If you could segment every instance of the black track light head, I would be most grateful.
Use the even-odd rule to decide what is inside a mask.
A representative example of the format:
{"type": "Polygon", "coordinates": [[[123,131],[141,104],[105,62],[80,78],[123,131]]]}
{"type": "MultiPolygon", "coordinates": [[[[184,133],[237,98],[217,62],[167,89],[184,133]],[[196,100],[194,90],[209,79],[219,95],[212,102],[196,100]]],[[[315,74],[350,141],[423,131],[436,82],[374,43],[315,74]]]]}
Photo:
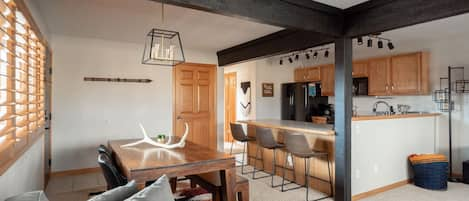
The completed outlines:
{"type": "Polygon", "coordinates": [[[279,64],[282,65],[283,65],[283,59],[280,59],[279,64]]]}
{"type": "Polygon", "coordinates": [[[295,60],[298,60],[299,59],[299,55],[297,55],[299,54],[295,55],[295,60]]]}
{"type": "Polygon", "coordinates": [[[358,45],[362,45],[363,43],[363,39],[360,35],[360,37],[358,37],[357,41],[358,45]]]}
{"type": "Polygon", "coordinates": [[[316,59],[317,59],[318,55],[318,52],[317,51],[313,54],[313,58],[316,59]]]}
{"type": "Polygon", "coordinates": [[[367,47],[372,47],[373,45],[373,41],[370,37],[367,42],[367,47]]]}
{"type": "Polygon", "coordinates": [[[293,63],[293,61],[291,57],[289,57],[288,60],[290,63],[293,63]]]}
{"type": "Polygon", "coordinates": [[[308,59],[309,61],[310,57],[309,53],[307,53],[305,54],[306,58],[307,59],[308,59]]]}
{"type": "Polygon", "coordinates": [[[378,43],[378,48],[381,49],[383,48],[383,41],[379,40],[378,43]]]}
{"type": "Polygon", "coordinates": [[[387,44],[389,49],[392,50],[394,49],[394,46],[392,42],[390,41],[389,40],[388,44],[387,44]]]}
{"type": "Polygon", "coordinates": [[[329,51],[327,49],[324,54],[324,55],[327,59],[329,56],[329,51]]]}

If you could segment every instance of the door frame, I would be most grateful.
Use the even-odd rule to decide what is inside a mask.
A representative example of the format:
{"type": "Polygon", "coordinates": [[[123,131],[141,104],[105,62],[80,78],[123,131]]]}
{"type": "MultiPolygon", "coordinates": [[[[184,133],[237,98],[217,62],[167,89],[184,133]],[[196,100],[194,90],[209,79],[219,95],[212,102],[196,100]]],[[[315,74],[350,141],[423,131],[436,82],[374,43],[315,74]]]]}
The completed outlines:
{"type": "MultiPolygon", "coordinates": [[[[216,141],[216,149],[220,149],[218,141],[219,139],[217,127],[217,93],[217,81],[218,77],[217,76],[218,68],[216,64],[206,64],[200,63],[184,62],[186,63],[177,64],[179,65],[190,66],[199,67],[214,68],[214,77],[212,81],[211,79],[211,84],[213,84],[214,91],[213,102],[214,103],[213,108],[213,113],[210,117],[210,126],[213,131],[215,136],[216,136],[215,143],[216,141]]],[[[172,69],[172,114],[173,112],[172,119],[172,134],[176,136],[176,121],[177,123],[176,116],[177,118],[176,109],[176,75],[176,69],[177,65],[176,64],[172,69]]]]}
{"type": "MultiPolygon", "coordinates": [[[[224,125],[225,123],[223,130],[224,128],[224,142],[231,142],[229,141],[228,140],[227,135],[225,127],[228,125],[229,127],[229,122],[227,125],[226,111],[227,105],[230,102],[226,103],[227,97],[226,95],[230,92],[228,89],[228,93],[225,89],[227,84],[231,87],[230,83],[225,83],[224,84],[224,113],[225,111],[224,118],[224,125]]],[[[224,82],[226,77],[234,76],[235,82],[236,82],[235,86],[234,95],[234,114],[236,119],[237,112],[236,108],[237,104],[236,105],[237,97],[237,72],[230,72],[224,74],[224,82]]],[[[233,110],[232,108],[231,110],[233,110]]],[[[228,132],[230,132],[229,130],[228,132]]]]}

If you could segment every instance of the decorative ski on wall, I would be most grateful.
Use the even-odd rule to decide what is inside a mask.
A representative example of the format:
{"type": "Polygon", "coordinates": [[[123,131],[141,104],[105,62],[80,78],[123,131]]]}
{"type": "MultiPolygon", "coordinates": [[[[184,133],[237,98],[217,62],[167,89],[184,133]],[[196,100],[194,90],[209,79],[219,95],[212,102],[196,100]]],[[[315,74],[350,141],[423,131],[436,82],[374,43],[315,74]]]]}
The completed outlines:
{"type": "Polygon", "coordinates": [[[243,116],[248,117],[250,113],[251,109],[251,84],[248,80],[248,82],[242,82],[241,85],[242,93],[242,97],[240,103],[243,116]]]}
{"type": "Polygon", "coordinates": [[[149,83],[153,81],[150,79],[136,79],[118,78],[107,78],[89,77],[84,77],[84,81],[107,82],[125,82],[142,83],[149,83]]]}

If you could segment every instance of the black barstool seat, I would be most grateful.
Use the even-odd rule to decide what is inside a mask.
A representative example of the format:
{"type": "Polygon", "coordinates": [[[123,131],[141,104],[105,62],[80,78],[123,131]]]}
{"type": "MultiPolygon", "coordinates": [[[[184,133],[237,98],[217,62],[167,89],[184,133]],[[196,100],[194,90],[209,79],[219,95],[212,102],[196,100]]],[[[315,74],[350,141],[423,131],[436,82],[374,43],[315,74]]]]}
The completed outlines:
{"type": "MultiPolygon", "coordinates": [[[[249,142],[256,141],[256,139],[255,137],[247,136],[243,129],[241,124],[234,123],[230,123],[230,128],[233,139],[231,143],[231,145],[230,154],[233,155],[233,145],[235,140],[243,143],[243,148],[241,166],[241,173],[244,174],[253,173],[251,172],[244,172],[245,160],[245,155],[247,147],[247,143],[249,142]]],[[[247,157],[250,158],[255,158],[248,155],[247,157]]]]}

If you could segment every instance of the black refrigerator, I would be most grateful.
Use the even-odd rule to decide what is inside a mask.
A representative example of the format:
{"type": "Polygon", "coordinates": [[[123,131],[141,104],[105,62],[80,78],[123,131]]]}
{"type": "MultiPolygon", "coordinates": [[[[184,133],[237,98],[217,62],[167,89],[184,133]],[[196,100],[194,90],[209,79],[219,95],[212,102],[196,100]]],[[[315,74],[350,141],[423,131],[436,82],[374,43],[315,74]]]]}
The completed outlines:
{"type": "Polygon", "coordinates": [[[290,120],[303,121],[312,122],[312,116],[324,116],[327,109],[329,109],[328,100],[328,96],[321,96],[321,88],[319,83],[286,83],[282,85],[282,101],[281,99],[282,108],[281,112],[282,120],[290,120]]]}

